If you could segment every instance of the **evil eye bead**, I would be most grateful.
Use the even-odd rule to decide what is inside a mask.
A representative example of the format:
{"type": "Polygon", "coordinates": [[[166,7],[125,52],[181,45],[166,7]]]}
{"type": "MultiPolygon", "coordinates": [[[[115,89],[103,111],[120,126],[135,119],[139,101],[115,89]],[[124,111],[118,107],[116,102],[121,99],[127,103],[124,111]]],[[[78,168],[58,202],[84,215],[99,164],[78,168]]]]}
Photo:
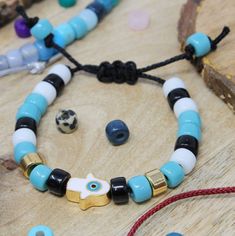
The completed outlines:
{"type": "Polygon", "coordinates": [[[83,19],[88,29],[88,31],[90,31],[94,28],[95,28],[98,22],[98,18],[97,16],[92,10],[88,9],[85,9],[80,12],[79,17],[83,19]]]}
{"type": "Polygon", "coordinates": [[[128,140],[129,136],[129,130],[127,126],[123,121],[119,120],[114,120],[110,122],[109,122],[106,127],[105,132],[106,130],[106,135],[109,141],[114,145],[121,145],[125,143],[128,140]]]}
{"type": "Polygon", "coordinates": [[[186,87],[184,83],[180,78],[176,77],[173,77],[165,81],[165,83],[163,85],[163,92],[165,97],[167,98],[170,92],[171,92],[176,89],[186,89],[186,87]]]}
{"type": "Polygon", "coordinates": [[[29,231],[27,236],[54,236],[54,234],[52,230],[47,226],[43,225],[38,225],[34,227],[29,231]]]}
{"type": "Polygon", "coordinates": [[[180,99],[176,102],[173,108],[175,114],[178,119],[179,117],[183,112],[188,111],[193,111],[198,112],[198,109],[196,103],[190,98],[186,98],[188,97],[180,99]]]}
{"type": "Polygon", "coordinates": [[[40,19],[31,29],[30,31],[33,36],[38,40],[42,40],[46,38],[51,32],[52,34],[53,28],[53,27],[50,22],[46,19],[40,19]]]}
{"type": "Polygon", "coordinates": [[[88,28],[84,20],[78,16],[77,16],[73,18],[68,22],[70,24],[73,29],[74,30],[76,39],[79,39],[85,36],[88,32],[88,28]]]}

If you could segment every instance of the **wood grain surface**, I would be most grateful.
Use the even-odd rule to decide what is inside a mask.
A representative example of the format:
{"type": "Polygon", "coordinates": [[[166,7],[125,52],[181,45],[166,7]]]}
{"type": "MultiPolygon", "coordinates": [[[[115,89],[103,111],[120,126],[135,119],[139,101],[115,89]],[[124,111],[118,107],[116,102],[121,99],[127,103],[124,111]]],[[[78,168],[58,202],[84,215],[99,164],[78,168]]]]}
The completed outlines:
{"type": "MultiPolygon", "coordinates": [[[[140,215],[160,201],[177,193],[194,189],[235,185],[235,169],[235,119],[230,109],[206,87],[200,76],[188,62],[184,61],[153,72],[153,74],[167,78],[173,75],[178,75],[184,80],[192,97],[198,104],[203,123],[203,136],[196,168],[177,189],[171,191],[144,204],[137,205],[130,200],[129,205],[117,206],[112,203],[105,207],[93,208],[83,212],[76,204],[68,202],[65,198],[58,198],[48,193],[40,193],[33,188],[13,162],[13,151],[11,139],[14,128],[16,110],[37,83],[42,79],[44,75],[34,76],[22,73],[0,79],[0,105],[1,109],[0,124],[1,128],[0,137],[0,236],[24,236],[31,227],[40,224],[49,225],[54,231],[56,236],[80,236],[103,235],[122,236],[126,235],[132,224],[140,215]]],[[[75,76],[72,82],[65,89],[63,93],[50,108],[40,124],[38,132],[38,150],[45,154],[49,167],[59,167],[68,171],[75,177],[84,177],[91,172],[97,177],[108,180],[113,177],[122,176],[129,178],[134,175],[143,174],[150,169],[157,168],[167,161],[173,150],[176,137],[177,122],[166,101],[159,86],[153,83],[141,81],[135,86],[99,83],[95,78],[81,73],[75,76]],[[104,129],[107,122],[118,117],[128,124],[131,134],[128,144],[115,148],[109,144],[105,136],[104,129]],[[61,134],[56,129],[54,118],[59,108],[70,108],[76,111],[79,117],[80,125],[78,131],[70,135],[61,134]]],[[[180,53],[180,48],[177,38],[177,23],[184,0],[173,1],[167,0],[147,0],[143,1],[125,0],[93,31],[83,39],[68,47],[68,51],[83,63],[99,63],[104,60],[134,60],[140,67],[180,53]],[[144,32],[133,32],[127,27],[128,13],[135,9],[146,10],[151,16],[151,24],[144,32]]],[[[169,232],[176,231],[188,236],[221,236],[235,236],[235,195],[230,195],[182,201],[166,208],[156,214],[142,226],[136,235],[165,235],[169,232]]],[[[56,0],[48,0],[31,7],[29,11],[29,15],[38,15],[42,18],[48,18],[55,25],[67,20],[86,6],[90,0],[80,0],[76,7],[66,10],[59,7],[56,0]]],[[[1,48],[0,53],[5,53],[8,49],[18,47],[26,41],[16,38],[11,23],[1,30],[0,35],[1,48]]],[[[68,63],[64,58],[61,62],[68,63]]],[[[222,23],[217,26],[220,30],[222,23]]]]}

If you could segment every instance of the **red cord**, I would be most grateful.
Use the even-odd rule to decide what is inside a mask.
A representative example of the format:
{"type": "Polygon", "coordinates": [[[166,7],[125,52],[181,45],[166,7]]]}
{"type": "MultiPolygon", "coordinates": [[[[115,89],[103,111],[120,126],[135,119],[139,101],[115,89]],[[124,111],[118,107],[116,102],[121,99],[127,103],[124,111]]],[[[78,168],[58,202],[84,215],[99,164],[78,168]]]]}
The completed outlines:
{"type": "Polygon", "coordinates": [[[222,194],[235,193],[235,186],[233,187],[223,187],[219,188],[203,189],[194,190],[187,192],[181,193],[168,198],[155,206],[142,215],[134,224],[130,230],[127,236],[133,236],[141,225],[142,225],[144,221],[146,221],[149,217],[153,215],[160,210],[165,207],[176,201],[184,199],[198,196],[213,195],[218,194],[222,194]]]}

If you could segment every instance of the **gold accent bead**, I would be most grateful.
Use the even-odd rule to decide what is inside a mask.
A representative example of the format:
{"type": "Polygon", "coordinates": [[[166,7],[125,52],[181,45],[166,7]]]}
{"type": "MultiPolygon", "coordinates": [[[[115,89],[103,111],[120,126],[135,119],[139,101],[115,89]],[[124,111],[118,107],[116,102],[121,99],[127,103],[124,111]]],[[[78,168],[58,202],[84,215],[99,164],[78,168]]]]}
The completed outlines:
{"type": "Polygon", "coordinates": [[[45,159],[42,154],[38,153],[31,153],[29,154],[24,156],[20,163],[20,167],[23,171],[23,175],[24,174],[26,178],[29,178],[29,176],[33,168],[40,164],[45,164],[45,159]]]}
{"type": "Polygon", "coordinates": [[[153,196],[156,196],[167,191],[167,183],[165,178],[163,174],[157,168],[146,173],[145,175],[149,181],[151,185],[153,194],[153,196]]]}

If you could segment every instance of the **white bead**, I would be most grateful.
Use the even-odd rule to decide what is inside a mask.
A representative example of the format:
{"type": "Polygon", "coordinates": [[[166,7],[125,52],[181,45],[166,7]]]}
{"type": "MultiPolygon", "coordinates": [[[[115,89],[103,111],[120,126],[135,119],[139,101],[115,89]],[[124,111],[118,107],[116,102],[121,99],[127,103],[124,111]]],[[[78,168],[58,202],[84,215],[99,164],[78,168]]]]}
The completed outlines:
{"type": "Polygon", "coordinates": [[[175,114],[177,118],[181,115],[180,114],[186,111],[192,110],[193,111],[198,112],[198,109],[196,103],[190,98],[183,98],[179,100],[175,103],[175,104],[173,109],[175,114]]]}
{"type": "Polygon", "coordinates": [[[47,82],[43,81],[39,82],[36,86],[33,91],[35,93],[37,93],[45,97],[48,103],[48,105],[52,104],[52,103],[55,99],[57,94],[56,91],[56,90],[52,85],[47,82]]]}
{"type": "Polygon", "coordinates": [[[184,148],[180,148],[180,149],[175,150],[170,159],[170,161],[176,162],[177,163],[182,166],[183,170],[184,168],[185,175],[189,174],[193,169],[195,166],[196,162],[196,158],[194,154],[190,151],[189,150],[184,148]]]}
{"type": "Polygon", "coordinates": [[[57,75],[64,81],[65,85],[71,80],[72,76],[71,72],[67,66],[63,64],[56,64],[58,65],[54,65],[49,71],[48,74],[55,74],[57,75]]]}
{"type": "Polygon", "coordinates": [[[186,89],[184,82],[180,79],[176,77],[173,77],[167,80],[166,81],[163,86],[163,92],[165,97],[167,97],[169,93],[173,90],[178,88],[182,88],[186,89]]]}
{"type": "Polygon", "coordinates": [[[27,128],[21,128],[17,130],[16,130],[13,135],[12,140],[14,147],[19,143],[24,142],[29,142],[34,144],[35,146],[36,144],[36,137],[35,133],[31,130],[27,128]]]}

